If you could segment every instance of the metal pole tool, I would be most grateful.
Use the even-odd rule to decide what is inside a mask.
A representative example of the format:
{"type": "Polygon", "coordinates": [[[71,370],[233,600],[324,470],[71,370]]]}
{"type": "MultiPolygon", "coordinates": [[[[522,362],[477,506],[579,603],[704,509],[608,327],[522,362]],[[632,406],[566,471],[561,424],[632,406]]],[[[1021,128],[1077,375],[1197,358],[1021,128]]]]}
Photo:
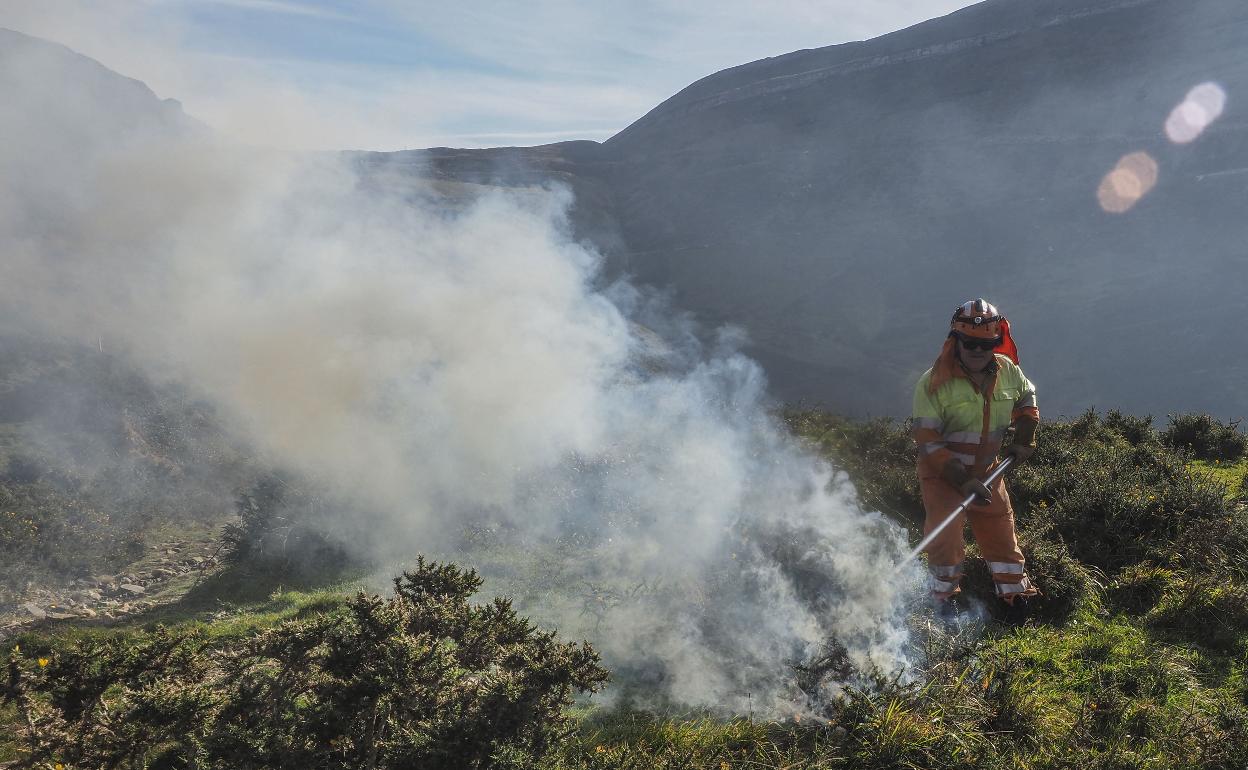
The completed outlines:
{"type": "MultiPolygon", "coordinates": [[[[951,523],[972,503],[978,495],[972,493],[958,506],[937,526],[899,563],[898,567],[903,566],[916,557],[951,523]]],[[[1011,456],[1002,460],[989,476],[983,480],[984,485],[990,487],[1008,469],[1015,459],[1011,456]]]]}

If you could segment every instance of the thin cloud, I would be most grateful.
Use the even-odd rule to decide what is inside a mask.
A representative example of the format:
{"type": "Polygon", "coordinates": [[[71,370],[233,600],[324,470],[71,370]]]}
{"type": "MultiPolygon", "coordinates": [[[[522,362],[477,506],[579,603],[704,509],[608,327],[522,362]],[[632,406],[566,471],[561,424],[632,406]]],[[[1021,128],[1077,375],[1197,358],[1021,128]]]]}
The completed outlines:
{"type": "Polygon", "coordinates": [[[186,0],[182,3],[188,6],[200,5],[205,6],[222,6],[267,13],[301,16],[336,21],[354,21],[357,17],[334,10],[302,3],[288,2],[281,0],[186,0]]]}

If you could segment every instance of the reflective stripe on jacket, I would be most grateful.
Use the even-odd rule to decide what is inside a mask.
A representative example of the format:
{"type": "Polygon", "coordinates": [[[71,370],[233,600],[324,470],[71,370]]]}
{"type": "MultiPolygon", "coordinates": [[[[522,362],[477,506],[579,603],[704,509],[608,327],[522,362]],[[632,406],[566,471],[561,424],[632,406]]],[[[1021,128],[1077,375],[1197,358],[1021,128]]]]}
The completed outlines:
{"type": "Polygon", "coordinates": [[[961,371],[930,394],[928,386],[933,370],[926,371],[916,384],[913,403],[913,435],[919,449],[920,463],[929,474],[936,475],[949,458],[956,458],[979,475],[992,464],[999,452],[1007,428],[1021,417],[1039,420],[1035,388],[1019,367],[1006,356],[995,355],[997,372],[986,381],[982,394],[961,371]]]}

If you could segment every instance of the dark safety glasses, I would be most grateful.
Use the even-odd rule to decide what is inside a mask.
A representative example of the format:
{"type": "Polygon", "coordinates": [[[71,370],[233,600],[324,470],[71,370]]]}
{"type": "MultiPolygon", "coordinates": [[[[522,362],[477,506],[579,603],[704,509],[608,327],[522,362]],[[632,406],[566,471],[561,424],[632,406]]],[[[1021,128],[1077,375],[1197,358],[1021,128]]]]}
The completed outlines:
{"type": "Polygon", "coordinates": [[[999,347],[1003,342],[1001,337],[991,339],[977,338],[958,335],[958,339],[963,347],[968,350],[980,350],[989,351],[999,347]]]}

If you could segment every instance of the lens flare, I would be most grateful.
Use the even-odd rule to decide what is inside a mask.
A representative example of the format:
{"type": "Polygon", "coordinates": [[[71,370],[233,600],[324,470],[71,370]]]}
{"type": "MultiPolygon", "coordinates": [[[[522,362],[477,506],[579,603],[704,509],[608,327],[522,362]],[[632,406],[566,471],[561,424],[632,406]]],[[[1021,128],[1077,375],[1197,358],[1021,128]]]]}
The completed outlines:
{"type": "Polygon", "coordinates": [[[1226,93],[1220,86],[1212,82],[1206,82],[1195,87],[1189,91],[1183,102],[1173,109],[1165,123],[1165,133],[1172,142],[1179,144],[1190,143],[1200,136],[1208,126],[1220,117],[1225,107],[1226,93]]]}
{"type": "Polygon", "coordinates": [[[1124,213],[1129,210],[1155,186],[1158,178],[1158,165],[1152,157],[1144,152],[1136,152],[1124,156],[1118,163],[1103,179],[1097,191],[1098,200],[1103,210],[1112,213],[1124,213]]]}

